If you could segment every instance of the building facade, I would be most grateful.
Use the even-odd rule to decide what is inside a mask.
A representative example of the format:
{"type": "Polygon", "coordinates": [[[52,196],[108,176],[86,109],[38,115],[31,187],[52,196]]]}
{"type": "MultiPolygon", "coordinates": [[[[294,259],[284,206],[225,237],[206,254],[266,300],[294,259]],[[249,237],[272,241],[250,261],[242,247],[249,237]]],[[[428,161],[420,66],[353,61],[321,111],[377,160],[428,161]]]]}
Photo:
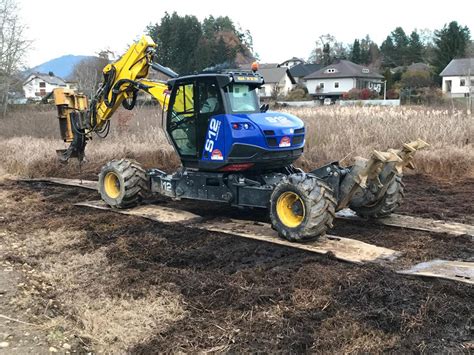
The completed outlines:
{"type": "Polygon", "coordinates": [[[465,58],[463,59],[453,59],[440,74],[442,78],[442,90],[444,94],[450,97],[466,97],[474,95],[474,58],[465,58]]]}
{"type": "Polygon", "coordinates": [[[345,93],[353,89],[369,89],[378,92],[382,90],[384,77],[378,73],[374,72],[369,68],[354,63],[347,60],[340,60],[315,72],[305,77],[304,78],[309,94],[318,99],[330,98],[333,100],[339,99],[345,93]]]}
{"type": "Polygon", "coordinates": [[[33,73],[24,81],[23,85],[23,89],[26,99],[35,100],[41,100],[41,98],[52,92],[56,88],[63,87],[65,88],[69,86],[63,79],[56,76],[52,73],[47,74],[41,73],[33,73]]]}

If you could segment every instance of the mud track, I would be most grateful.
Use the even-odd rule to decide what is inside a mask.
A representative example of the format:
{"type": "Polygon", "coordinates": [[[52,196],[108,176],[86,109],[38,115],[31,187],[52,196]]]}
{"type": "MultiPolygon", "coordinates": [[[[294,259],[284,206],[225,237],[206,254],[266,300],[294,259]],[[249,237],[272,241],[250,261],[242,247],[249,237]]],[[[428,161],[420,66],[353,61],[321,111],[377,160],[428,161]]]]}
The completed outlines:
{"type": "MultiPolygon", "coordinates": [[[[82,334],[75,347],[85,350],[105,349],[125,349],[140,353],[163,351],[291,351],[345,352],[384,351],[468,352],[473,345],[473,325],[470,316],[474,307],[474,287],[449,281],[405,277],[378,265],[357,266],[306,252],[180,226],[172,226],[107,212],[74,207],[73,203],[96,198],[96,193],[77,188],[35,183],[3,182],[0,187],[10,207],[1,212],[0,227],[12,236],[8,240],[25,246],[21,253],[6,244],[2,257],[15,265],[29,265],[40,268],[45,259],[61,262],[62,252],[50,248],[28,249],[29,237],[39,229],[53,231],[64,230],[82,232],[81,237],[66,247],[68,252],[80,255],[92,255],[99,250],[104,251],[107,266],[121,276],[111,278],[91,272],[87,275],[87,295],[98,297],[143,299],[150,288],[179,295],[186,313],[183,317],[167,323],[166,327],[154,330],[144,339],[130,343],[124,348],[113,342],[98,344],[93,337],[89,339],[82,334]]],[[[406,230],[377,225],[361,225],[337,220],[334,234],[361,240],[402,251],[404,255],[396,261],[394,266],[399,268],[435,258],[451,260],[472,260],[473,253],[471,237],[452,237],[441,234],[406,230]]],[[[474,224],[474,214],[472,202],[474,180],[454,185],[430,181],[420,176],[407,177],[407,197],[401,213],[474,224]]],[[[180,201],[179,207],[209,217],[233,218],[266,221],[266,214],[258,210],[239,210],[219,205],[180,201]]],[[[41,318],[47,300],[58,300],[58,307],[49,317],[69,316],[73,324],[83,324],[80,314],[70,314],[61,304],[66,292],[52,284],[48,290],[34,297],[33,316],[41,318]]],[[[77,287],[85,286],[78,281],[77,287]]]]}

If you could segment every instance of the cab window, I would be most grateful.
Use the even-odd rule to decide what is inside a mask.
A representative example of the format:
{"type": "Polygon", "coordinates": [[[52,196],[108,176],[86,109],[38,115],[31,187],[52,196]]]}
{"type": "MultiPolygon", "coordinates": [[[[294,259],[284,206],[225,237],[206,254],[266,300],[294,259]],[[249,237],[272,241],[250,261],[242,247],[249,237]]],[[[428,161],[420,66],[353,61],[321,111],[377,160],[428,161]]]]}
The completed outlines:
{"type": "Polygon", "coordinates": [[[196,133],[196,117],[194,109],[194,84],[183,84],[177,87],[174,101],[171,112],[169,123],[169,128],[170,134],[176,145],[181,155],[195,156],[197,152],[196,133]]]}
{"type": "Polygon", "coordinates": [[[244,113],[259,112],[259,104],[255,86],[251,86],[246,84],[231,84],[224,88],[226,98],[230,104],[231,111],[237,113],[244,113]]]}

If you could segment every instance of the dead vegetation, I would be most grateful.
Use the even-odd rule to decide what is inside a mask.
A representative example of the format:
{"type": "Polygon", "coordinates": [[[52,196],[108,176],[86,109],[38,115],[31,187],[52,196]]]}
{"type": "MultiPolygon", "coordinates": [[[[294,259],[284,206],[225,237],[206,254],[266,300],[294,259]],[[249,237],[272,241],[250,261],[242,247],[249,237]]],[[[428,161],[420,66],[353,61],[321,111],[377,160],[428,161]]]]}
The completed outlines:
{"type": "MultiPolygon", "coordinates": [[[[302,118],[307,126],[307,139],[304,157],[297,163],[304,168],[311,169],[333,160],[342,160],[344,164],[349,165],[355,156],[368,156],[372,149],[382,150],[400,147],[401,143],[419,138],[426,140],[431,144],[430,148],[417,154],[416,163],[418,171],[434,176],[452,179],[467,176],[474,176],[474,119],[461,111],[415,107],[344,107],[332,106],[315,108],[286,109],[286,111],[302,118]]],[[[65,144],[60,141],[55,112],[51,107],[35,106],[27,109],[17,110],[4,120],[0,120],[0,166],[6,173],[34,177],[47,176],[63,176],[72,177],[79,176],[77,162],[71,162],[67,167],[57,162],[55,150],[65,148],[65,144]]],[[[86,151],[87,161],[82,167],[83,177],[93,177],[109,159],[126,157],[136,159],[146,167],[156,167],[168,171],[172,171],[179,166],[179,161],[161,130],[161,109],[147,106],[131,111],[120,110],[113,119],[111,136],[104,140],[97,138],[89,143],[86,151]]]]}

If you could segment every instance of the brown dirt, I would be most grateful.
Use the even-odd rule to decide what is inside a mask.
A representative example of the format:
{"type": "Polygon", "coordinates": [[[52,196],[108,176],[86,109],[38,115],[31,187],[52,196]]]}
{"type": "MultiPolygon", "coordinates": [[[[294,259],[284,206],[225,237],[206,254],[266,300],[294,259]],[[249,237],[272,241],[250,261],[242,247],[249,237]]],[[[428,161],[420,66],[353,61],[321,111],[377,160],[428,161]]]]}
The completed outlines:
{"type": "MultiPolygon", "coordinates": [[[[35,323],[56,321],[55,334],[60,330],[62,337],[60,341],[48,336],[51,345],[60,346],[64,338],[78,350],[127,350],[138,353],[165,351],[300,352],[468,352],[473,343],[471,311],[474,307],[474,286],[449,281],[406,277],[395,273],[392,269],[434,258],[472,259],[472,242],[470,238],[337,221],[333,234],[354,238],[403,251],[405,255],[392,266],[367,265],[357,266],[302,251],[176,225],[171,226],[109,212],[73,207],[74,202],[98,198],[94,192],[39,183],[32,184],[5,182],[0,184],[4,206],[0,220],[0,231],[6,232],[0,256],[15,266],[29,265],[40,273],[25,283],[36,285],[37,294],[25,286],[16,309],[30,308],[29,318],[23,319],[35,323]],[[106,308],[124,299],[135,309],[146,309],[151,301],[150,290],[163,299],[172,294],[177,301],[173,308],[150,308],[151,317],[140,327],[135,323],[142,318],[120,318],[107,312],[95,312],[91,321],[84,311],[98,304],[106,308]],[[88,325],[92,320],[106,323],[113,337],[101,336],[102,332],[88,325]],[[90,258],[78,268],[68,261],[90,258]],[[118,328],[119,322],[127,322],[127,327],[118,328]],[[80,305],[84,300],[89,302],[87,309],[80,305]],[[129,337],[136,330],[140,336],[129,337]],[[45,310],[47,303],[54,305],[45,310]]],[[[429,181],[422,176],[407,177],[407,199],[401,213],[472,222],[472,180],[453,185],[429,181]]],[[[239,210],[217,205],[181,201],[178,205],[203,215],[265,220],[265,213],[258,210],[239,210]]]]}

